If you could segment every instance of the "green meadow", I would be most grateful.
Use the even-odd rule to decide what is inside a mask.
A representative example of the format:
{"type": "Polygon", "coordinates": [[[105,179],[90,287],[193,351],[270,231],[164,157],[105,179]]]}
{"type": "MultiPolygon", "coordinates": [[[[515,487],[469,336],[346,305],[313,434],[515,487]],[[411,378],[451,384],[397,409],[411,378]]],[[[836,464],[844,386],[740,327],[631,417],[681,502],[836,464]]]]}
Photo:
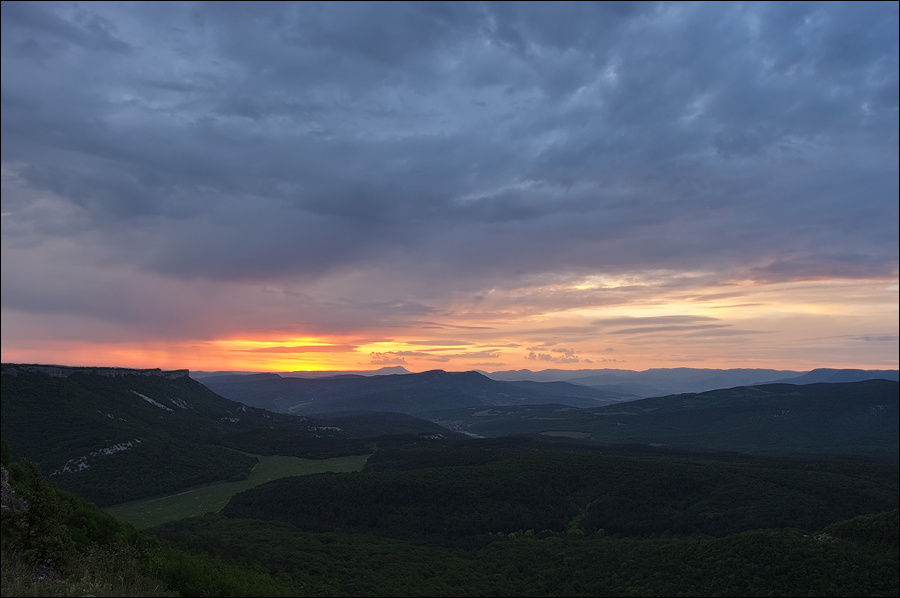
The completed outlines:
{"type": "Polygon", "coordinates": [[[307,459],[284,456],[266,456],[254,455],[260,460],[246,480],[235,482],[223,482],[206,485],[172,495],[129,502],[108,507],[104,510],[120,520],[125,521],[140,529],[144,529],[170,522],[211,512],[218,512],[235,494],[276,479],[327,472],[344,472],[361,471],[369,455],[357,455],[320,459],[307,459]]]}

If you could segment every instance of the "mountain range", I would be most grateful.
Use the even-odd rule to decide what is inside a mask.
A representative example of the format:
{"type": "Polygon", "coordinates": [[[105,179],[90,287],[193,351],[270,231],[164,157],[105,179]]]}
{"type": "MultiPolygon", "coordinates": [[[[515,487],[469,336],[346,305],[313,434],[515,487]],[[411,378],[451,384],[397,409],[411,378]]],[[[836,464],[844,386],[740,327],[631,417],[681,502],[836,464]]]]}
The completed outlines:
{"type": "Polygon", "coordinates": [[[776,383],[799,384],[856,382],[874,379],[878,379],[898,381],[898,370],[872,370],[850,369],[839,369],[819,368],[795,377],[773,381],[776,383]]]}
{"type": "Polygon", "coordinates": [[[313,379],[286,377],[276,374],[227,375],[202,378],[203,384],[225,397],[276,412],[298,414],[313,414],[349,411],[384,411],[414,414],[435,410],[459,407],[551,403],[582,407],[594,407],[634,398],[629,395],[561,382],[536,382],[528,381],[506,382],[493,380],[477,372],[449,372],[434,370],[415,374],[396,374],[381,376],[344,375],[313,379]]]}
{"type": "MultiPolygon", "coordinates": [[[[561,438],[592,443],[638,443],[680,448],[788,455],[853,455],[897,460],[898,382],[883,380],[837,383],[755,385],[643,399],[565,382],[496,381],[476,372],[431,372],[374,376],[345,375],[316,379],[288,378],[273,374],[211,376],[198,383],[186,370],[169,371],[2,364],[2,434],[16,455],[37,462],[54,482],[104,506],[174,492],[200,484],[245,477],[256,462],[256,455],[285,455],[316,458],[372,452],[378,438],[388,435],[436,439],[461,434],[481,436],[528,434],[548,440],[561,438]]],[[[802,377],[866,377],[870,373],[819,370],[802,377]]]]}
{"type": "MultiPolygon", "coordinates": [[[[821,382],[850,382],[871,379],[899,380],[898,370],[875,370],[819,368],[808,371],[739,368],[731,369],[687,368],[655,368],[641,371],[616,369],[549,369],[534,371],[526,369],[489,372],[482,370],[476,371],[493,380],[504,382],[565,382],[582,386],[588,386],[607,393],[600,398],[632,399],[691,392],[701,392],[723,388],[775,383],[805,384],[821,382]]],[[[388,366],[376,370],[332,371],[297,371],[275,372],[279,377],[317,379],[351,375],[368,377],[413,374],[401,366],[388,366]]],[[[260,372],[236,371],[222,371],[212,372],[190,372],[193,378],[203,381],[230,375],[254,375],[260,372]]],[[[571,394],[572,388],[561,389],[563,396],[571,394]]]]}
{"type": "Polygon", "coordinates": [[[724,388],[774,383],[806,384],[820,382],[849,382],[873,379],[898,380],[898,370],[815,369],[807,372],[787,370],[759,369],[745,369],[654,368],[642,371],[614,369],[586,369],[574,370],[548,369],[539,371],[523,370],[513,370],[484,373],[493,379],[507,381],[520,380],[547,381],[561,381],[588,386],[605,391],[642,398],[682,393],[693,393],[724,388]]]}
{"type": "MultiPolygon", "coordinates": [[[[283,377],[310,378],[316,378],[331,377],[341,375],[375,376],[379,375],[402,374],[406,374],[413,373],[401,366],[386,366],[375,370],[327,370],[313,371],[303,370],[279,372],[274,372],[283,377]]],[[[191,371],[191,377],[200,380],[213,376],[251,374],[259,372],[239,371],[191,371]]]]}

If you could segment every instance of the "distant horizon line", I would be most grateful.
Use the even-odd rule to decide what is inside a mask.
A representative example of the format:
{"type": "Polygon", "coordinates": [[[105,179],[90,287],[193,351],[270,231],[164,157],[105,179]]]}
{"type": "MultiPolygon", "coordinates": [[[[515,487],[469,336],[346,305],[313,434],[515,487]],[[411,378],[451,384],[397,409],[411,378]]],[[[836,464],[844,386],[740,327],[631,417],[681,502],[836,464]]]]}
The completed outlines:
{"type": "Polygon", "coordinates": [[[450,373],[475,372],[493,373],[561,371],[575,372],[580,371],[616,371],[645,372],[653,370],[710,370],[729,371],[733,370],[794,372],[798,373],[811,372],[817,370],[899,371],[900,367],[851,367],[819,366],[808,369],[753,367],[696,367],[686,366],[664,367],[652,367],[641,369],[619,368],[562,368],[556,367],[533,370],[528,368],[512,368],[493,370],[478,369],[454,370],[435,368],[413,371],[402,365],[384,366],[373,369],[354,369],[338,370],[332,369],[310,370],[254,370],[248,369],[220,370],[193,369],[181,367],[135,367],[104,365],[73,365],[57,363],[31,363],[2,361],[2,366],[35,366],[80,369],[99,368],[143,371],[150,370],[159,370],[164,372],[187,371],[192,374],[201,373],[265,374],[300,373],[316,374],[321,373],[352,373],[361,372],[374,373],[384,370],[401,369],[408,374],[417,374],[435,371],[441,371],[450,373]]]}

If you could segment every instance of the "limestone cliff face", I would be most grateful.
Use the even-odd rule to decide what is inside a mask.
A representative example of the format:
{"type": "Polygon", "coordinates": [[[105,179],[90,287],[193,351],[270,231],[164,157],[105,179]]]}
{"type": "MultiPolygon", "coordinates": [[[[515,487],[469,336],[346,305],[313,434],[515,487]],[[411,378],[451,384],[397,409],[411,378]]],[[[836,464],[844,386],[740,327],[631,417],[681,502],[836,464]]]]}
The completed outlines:
{"type": "Polygon", "coordinates": [[[189,370],[185,369],[175,370],[162,370],[158,368],[146,369],[138,369],[111,367],[78,367],[51,365],[27,364],[2,364],[2,374],[15,376],[21,373],[42,373],[54,377],[65,378],[77,373],[114,377],[135,375],[146,376],[157,376],[169,379],[185,378],[189,376],[189,370]]]}
{"type": "Polygon", "coordinates": [[[27,507],[26,503],[20,498],[16,494],[9,483],[9,476],[8,471],[4,468],[0,468],[0,508],[4,511],[16,511],[27,507]]]}

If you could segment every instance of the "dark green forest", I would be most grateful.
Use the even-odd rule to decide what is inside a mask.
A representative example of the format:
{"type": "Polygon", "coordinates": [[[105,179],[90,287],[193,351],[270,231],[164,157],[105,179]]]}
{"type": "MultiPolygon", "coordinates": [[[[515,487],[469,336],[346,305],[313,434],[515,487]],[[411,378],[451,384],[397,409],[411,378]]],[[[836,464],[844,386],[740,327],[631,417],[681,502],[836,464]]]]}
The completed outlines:
{"type": "Polygon", "coordinates": [[[661,534],[722,536],[759,528],[795,527],[812,531],[841,519],[897,507],[897,466],[877,463],[851,465],[781,461],[722,462],[713,457],[630,456],[623,448],[612,454],[589,448],[563,450],[531,441],[506,450],[495,440],[482,456],[483,463],[435,465],[441,455],[452,464],[467,452],[476,454],[462,459],[477,461],[481,441],[471,441],[471,448],[458,448],[455,443],[429,447],[420,466],[415,466],[417,452],[404,447],[384,448],[374,454],[364,472],[296,477],[273,481],[235,496],[224,510],[225,516],[283,521],[305,530],[371,532],[384,536],[438,542],[469,542],[492,533],[527,530],[644,537],[661,534]]]}
{"type": "Polygon", "coordinates": [[[207,551],[221,558],[276,575],[304,595],[689,595],[894,595],[897,591],[898,466],[881,462],[817,462],[649,451],[638,447],[592,448],[544,444],[526,439],[495,440],[397,446],[378,450],[362,473],[324,474],[274,481],[235,496],[222,513],[168,524],[156,530],[160,536],[186,549],[207,551]]]}
{"type": "Polygon", "coordinates": [[[891,596],[897,594],[897,511],[865,516],[810,534],[797,529],[757,530],[716,538],[702,536],[637,538],[526,531],[495,536],[482,545],[468,549],[344,532],[311,534],[285,524],[212,515],[168,525],[157,533],[187,549],[205,550],[243,566],[267,571],[292,587],[295,595],[434,596],[699,596],[891,596]],[[863,538],[888,538],[871,542],[863,538]]]}
{"type": "Polygon", "coordinates": [[[634,443],[697,450],[733,451],[763,455],[786,455],[805,458],[843,458],[854,456],[891,460],[897,460],[898,434],[898,381],[874,379],[849,383],[773,384],[732,388],[635,400],[609,406],[581,409],[558,405],[511,405],[488,408],[473,407],[432,412],[427,417],[451,429],[484,436],[502,436],[528,434],[578,438],[603,444],[634,443]]]}
{"type": "Polygon", "coordinates": [[[295,518],[298,510],[271,492],[278,482],[237,496],[224,512],[167,524],[148,534],[117,521],[91,504],[44,481],[33,463],[5,461],[17,497],[28,502],[29,510],[3,511],[3,595],[352,595],[695,596],[893,596],[898,590],[897,470],[884,464],[819,463],[747,460],[730,456],[640,455],[623,446],[608,454],[577,448],[543,449],[518,440],[462,450],[448,446],[444,460],[470,464],[432,466],[442,451],[434,446],[422,452],[422,467],[416,467],[418,447],[391,448],[366,471],[356,474],[324,474],[283,481],[331,491],[316,502],[310,494],[290,494],[292,504],[309,504],[321,518],[316,524],[295,518]],[[706,478],[701,465],[712,472],[703,489],[717,494],[698,506],[678,492],[657,496],[633,509],[622,505],[601,529],[582,505],[568,497],[585,498],[606,480],[610,496],[637,482],[626,499],[660,488],[652,479],[663,473],[688,479],[684,488],[706,478]],[[804,520],[785,525],[781,508],[792,499],[811,511],[804,520]],[[700,530],[716,508],[733,522],[700,530]],[[817,492],[825,496],[835,483],[843,485],[837,502],[813,499],[817,492]],[[659,529],[647,529],[645,508],[665,513],[656,519],[659,529]],[[448,484],[471,479],[457,495],[445,493],[448,484]],[[536,480],[561,490],[531,491],[536,480]],[[54,571],[49,579],[33,582],[41,569],[54,571]],[[334,505],[332,516],[324,515],[326,501],[334,505]],[[511,514],[503,518],[501,502],[511,514]]]}
{"type": "MultiPolygon", "coordinates": [[[[3,370],[3,460],[16,499],[4,498],[3,523],[3,595],[192,595],[681,596],[894,596],[898,594],[898,498],[900,487],[896,444],[887,451],[887,441],[896,435],[896,393],[883,384],[756,387],[655,399],[614,406],[643,435],[669,424],[707,430],[690,446],[652,446],[647,438],[578,439],[542,434],[471,439],[407,415],[348,413],[321,419],[275,414],[224,399],[193,380],[129,375],[106,377],[81,374],[60,378],[34,373],[10,376],[3,370]],[[142,532],[112,518],[85,499],[107,504],[128,496],[154,496],[205,481],[244,477],[256,460],[242,451],[311,457],[372,453],[363,471],[281,478],[236,494],[222,510],[142,532]],[[727,452],[705,440],[717,437],[747,443],[754,429],[769,424],[774,430],[755,445],[778,450],[727,452]],[[867,434],[875,451],[858,453],[839,450],[867,434]],[[851,430],[810,443],[808,439],[849,422],[851,430]],[[786,438],[779,427],[793,413],[794,436],[786,438]],[[101,450],[128,441],[127,450],[101,450]]],[[[548,413],[601,421],[609,415],[551,405],[528,407],[526,423],[548,413]]],[[[495,407],[482,416],[491,421],[520,407],[495,407]]]]}

